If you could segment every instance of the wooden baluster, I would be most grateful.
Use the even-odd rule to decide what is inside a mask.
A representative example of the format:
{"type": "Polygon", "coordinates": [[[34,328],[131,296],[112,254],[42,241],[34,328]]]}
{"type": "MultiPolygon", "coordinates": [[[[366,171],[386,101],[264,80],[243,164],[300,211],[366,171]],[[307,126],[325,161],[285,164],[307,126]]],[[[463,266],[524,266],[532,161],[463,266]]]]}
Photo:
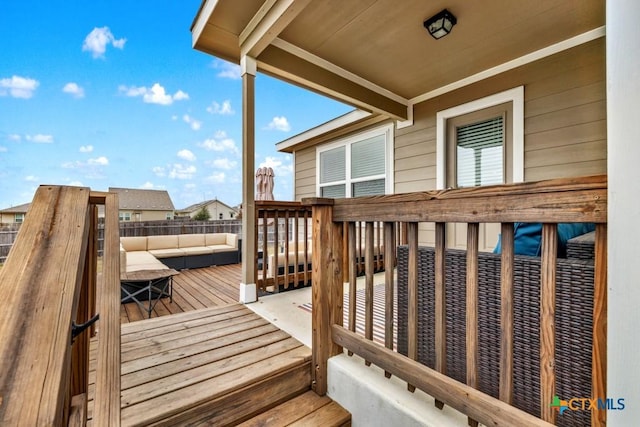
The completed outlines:
{"type": "MultiPolygon", "coordinates": [[[[357,282],[356,247],[356,226],[355,222],[349,222],[348,225],[348,255],[347,255],[349,267],[349,330],[355,333],[356,329],[357,296],[357,282]]],[[[350,351],[348,353],[350,356],[354,354],[350,351]]]]}
{"type": "MultiPolygon", "coordinates": [[[[264,215],[263,220],[263,259],[262,263],[263,271],[262,275],[263,283],[263,290],[267,290],[266,289],[268,285],[267,275],[268,251],[268,221],[269,217],[268,212],[266,209],[262,211],[264,215]]],[[[276,269],[277,272],[277,266],[276,269]]]]}
{"type": "Polygon", "coordinates": [[[376,271],[381,271],[383,267],[382,248],[382,241],[381,234],[383,226],[381,222],[376,222],[375,225],[376,236],[375,243],[376,267],[376,271]]]}
{"type": "MultiPolygon", "coordinates": [[[[466,282],[466,375],[467,385],[477,389],[478,385],[477,380],[478,356],[478,247],[479,227],[479,223],[469,223],[467,229],[466,282]]],[[[474,427],[478,427],[478,421],[469,417],[468,422],[469,426],[474,427]]]]}
{"type": "Polygon", "coordinates": [[[500,380],[499,395],[500,399],[511,405],[513,390],[513,273],[514,251],[514,232],[513,223],[502,223],[501,228],[501,311],[500,317],[501,335],[500,341],[501,345],[500,352],[500,380]]]}
{"type": "Polygon", "coordinates": [[[541,418],[555,425],[557,410],[550,406],[555,394],[555,295],[556,273],[557,241],[557,224],[545,223],[542,230],[541,277],[541,284],[540,343],[541,347],[540,360],[540,388],[541,394],[540,398],[541,418]]]}
{"type": "MultiPolygon", "coordinates": [[[[435,349],[436,353],[435,362],[435,367],[438,372],[446,375],[446,306],[445,283],[445,262],[446,240],[445,232],[446,228],[446,223],[439,222],[435,224],[435,240],[436,244],[435,253],[435,349]]],[[[436,399],[435,404],[438,409],[443,409],[444,403],[436,399]]]]}
{"type": "MultiPolygon", "coordinates": [[[[595,269],[593,327],[592,350],[592,398],[606,398],[607,394],[606,390],[607,354],[607,224],[596,224],[595,251],[595,269]]],[[[593,408],[591,411],[591,426],[606,426],[606,411],[593,408]]]]}
{"type": "Polygon", "coordinates": [[[294,257],[295,265],[294,272],[294,276],[295,286],[298,286],[300,282],[299,279],[299,267],[300,263],[299,254],[299,215],[300,211],[296,208],[294,218],[294,249],[295,253],[294,257]]]}
{"type": "Polygon", "coordinates": [[[305,210],[303,215],[304,223],[304,233],[303,231],[304,239],[304,267],[303,269],[305,286],[309,283],[310,278],[309,277],[309,241],[308,237],[309,223],[309,211],[305,210]]]}
{"type": "MultiPolygon", "coordinates": [[[[274,232],[274,255],[273,253],[274,263],[273,267],[274,275],[274,280],[275,280],[273,292],[275,293],[279,293],[279,287],[282,277],[279,272],[279,259],[280,253],[279,230],[279,218],[278,211],[276,208],[274,211],[274,220],[273,224],[274,232]]],[[[288,266],[286,266],[283,271],[283,273],[287,270],[288,266]]]]}
{"type": "MultiPolygon", "coordinates": [[[[418,295],[417,291],[418,287],[418,223],[406,223],[407,239],[409,252],[408,257],[408,319],[407,324],[408,346],[408,357],[414,360],[418,358],[417,344],[418,308],[418,295]]],[[[411,393],[415,391],[415,386],[408,383],[408,389],[411,393]]]]}
{"type": "MultiPolygon", "coordinates": [[[[289,211],[288,208],[285,212],[284,225],[285,225],[284,230],[284,263],[285,267],[284,272],[285,276],[284,281],[284,288],[288,290],[289,284],[289,264],[290,266],[289,253],[289,211]]],[[[297,288],[297,283],[293,286],[297,288]]],[[[294,270],[297,269],[297,264],[294,270]]]]}
{"type": "MultiPolygon", "coordinates": [[[[258,261],[258,251],[259,233],[260,229],[259,226],[260,210],[258,206],[256,206],[255,218],[254,227],[254,246],[255,250],[254,259],[254,276],[256,283],[257,290],[264,290],[264,283],[265,277],[259,278],[258,274],[259,270],[258,261]]],[[[264,256],[264,248],[263,250],[263,258],[264,256]]],[[[242,262],[246,262],[244,259],[242,262]]],[[[264,266],[264,259],[263,264],[264,266]]]]}
{"type": "Polygon", "coordinates": [[[332,341],[331,329],[333,324],[342,325],[343,315],[342,248],[342,223],[333,223],[333,199],[310,199],[309,203],[313,203],[313,212],[312,237],[313,249],[312,271],[313,278],[312,295],[312,388],[319,396],[327,393],[327,362],[330,357],[340,353],[343,349],[332,341]]]}
{"type": "MultiPolygon", "coordinates": [[[[391,222],[385,222],[383,226],[384,228],[384,240],[383,244],[384,248],[385,278],[385,347],[394,351],[394,325],[395,321],[394,310],[394,271],[396,246],[395,237],[395,223],[391,222]]],[[[385,370],[385,377],[391,378],[391,373],[385,370]]]]}
{"type": "MultiPolygon", "coordinates": [[[[365,229],[365,301],[365,338],[373,341],[373,308],[374,304],[373,297],[373,285],[374,263],[374,237],[373,222],[366,222],[365,229]]],[[[366,366],[370,365],[370,361],[365,361],[366,366]]]]}

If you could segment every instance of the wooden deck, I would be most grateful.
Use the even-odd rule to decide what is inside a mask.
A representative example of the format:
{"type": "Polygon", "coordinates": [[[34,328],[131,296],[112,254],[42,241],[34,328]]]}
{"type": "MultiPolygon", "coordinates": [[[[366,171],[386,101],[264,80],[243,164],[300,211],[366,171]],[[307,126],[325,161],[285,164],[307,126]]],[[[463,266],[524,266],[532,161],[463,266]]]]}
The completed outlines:
{"type": "MultiPolygon", "coordinates": [[[[310,349],[244,306],[238,303],[222,307],[202,309],[130,323],[122,326],[121,353],[122,357],[121,388],[122,426],[157,424],[174,425],[205,422],[214,425],[224,425],[237,423],[304,392],[310,388],[310,349]]],[[[89,415],[92,415],[92,386],[90,385],[89,415]]],[[[90,377],[91,385],[95,376],[92,370],[90,377]]]]}
{"type": "MultiPolygon", "coordinates": [[[[155,307],[152,313],[152,318],[206,308],[217,307],[237,303],[239,299],[239,284],[241,280],[241,264],[230,264],[232,265],[218,266],[189,270],[183,270],[173,278],[173,302],[169,302],[169,298],[162,298],[155,307]]],[[[147,319],[147,314],[133,301],[132,303],[122,304],[120,314],[122,324],[147,319]]]]}

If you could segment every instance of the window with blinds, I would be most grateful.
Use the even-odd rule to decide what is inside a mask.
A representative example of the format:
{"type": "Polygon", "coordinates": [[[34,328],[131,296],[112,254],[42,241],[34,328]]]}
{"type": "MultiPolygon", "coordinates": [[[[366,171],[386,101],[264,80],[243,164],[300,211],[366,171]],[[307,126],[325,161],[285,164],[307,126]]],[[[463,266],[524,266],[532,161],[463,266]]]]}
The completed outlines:
{"type": "Polygon", "coordinates": [[[456,183],[458,187],[469,187],[485,185],[500,184],[504,182],[504,151],[505,139],[504,116],[499,116],[490,119],[462,126],[456,127],[456,183]]]}
{"type": "Polygon", "coordinates": [[[318,155],[319,161],[319,193],[321,197],[338,198],[385,194],[387,181],[386,152],[387,137],[385,132],[364,139],[347,142],[343,145],[327,150],[319,151],[318,155]]]}

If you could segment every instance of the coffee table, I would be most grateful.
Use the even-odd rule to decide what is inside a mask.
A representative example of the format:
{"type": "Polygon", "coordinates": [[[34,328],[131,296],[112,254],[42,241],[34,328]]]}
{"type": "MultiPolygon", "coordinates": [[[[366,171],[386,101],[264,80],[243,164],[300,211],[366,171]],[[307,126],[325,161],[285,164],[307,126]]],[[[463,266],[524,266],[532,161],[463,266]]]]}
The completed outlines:
{"type": "Polygon", "coordinates": [[[173,276],[180,273],[173,269],[159,269],[157,270],[144,270],[128,272],[121,274],[120,282],[121,290],[121,302],[124,303],[132,301],[136,302],[139,307],[147,312],[149,318],[151,318],[151,313],[162,297],[169,297],[172,303],[172,294],[173,290],[172,283],[173,276]]]}

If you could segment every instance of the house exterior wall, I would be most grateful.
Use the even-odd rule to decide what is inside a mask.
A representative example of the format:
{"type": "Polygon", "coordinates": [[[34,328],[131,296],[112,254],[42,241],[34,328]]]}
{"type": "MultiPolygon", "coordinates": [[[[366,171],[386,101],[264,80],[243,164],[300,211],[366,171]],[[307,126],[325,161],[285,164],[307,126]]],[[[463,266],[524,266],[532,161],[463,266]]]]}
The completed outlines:
{"type": "MultiPolygon", "coordinates": [[[[524,181],[534,181],[553,178],[602,174],[607,172],[605,57],[605,40],[601,38],[584,44],[415,105],[413,125],[395,130],[394,143],[395,168],[394,193],[401,193],[436,189],[436,113],[519,86],[524,86],[524,181]]],[[[316,195],[316,146],[295,152],[295,200],[316,195]]],[[[420,244],[433,244],[433,224],[421,224],[420,244]]],[[[495,237],[486,236],[487,249],[495,243],[495,237]]]]}
{"type": "MultiPolygon", "coordinates": [[[[16,213],[0,213],[0,224],[12,224],[16,223],[15,219],[16,213]]],[[[22,214],[25,216],[26,218],[26,214],[22,214]]]]}
{"type": "Polygon", "coordinates": [[[120,214],[126,213],[130,213],[130,221],[128,222],[144,221],[167,220],[167,214],[170,214],[172,219],[174,215],[174,211],[140,210],[136,210],[120,209],[120,214]]]}
{"type": "MultiPolygon", "coordinates": [[[[235,219],[238,215],[234,209],[223,203],[218,201],[216,201],[205,205],[211,216],[211,220],[224,220],[235,219]],[[224,215],[220,218],[220,214],[224,215]]],[[[189,213],[189,217],[193,218],[197,215],[200,210],[201,209],[197,209],[189,213]]]]}

